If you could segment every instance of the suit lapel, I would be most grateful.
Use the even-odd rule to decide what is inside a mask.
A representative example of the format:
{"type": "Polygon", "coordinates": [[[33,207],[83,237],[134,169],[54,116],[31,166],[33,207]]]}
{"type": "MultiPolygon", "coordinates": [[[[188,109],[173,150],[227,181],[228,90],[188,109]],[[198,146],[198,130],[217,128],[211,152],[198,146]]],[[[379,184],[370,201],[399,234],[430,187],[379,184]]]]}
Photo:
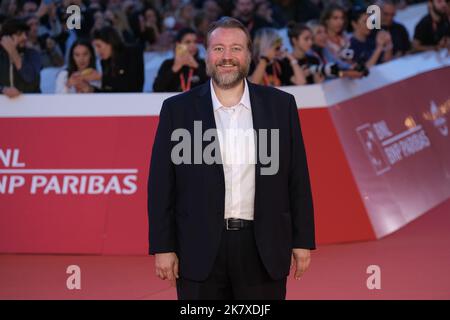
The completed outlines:
{"type": "Polygon", "coordinates": [[[256,141],[255,139],[256,149],[255,184],[255,200],[254,205],[255,217],[258,210],[258,204],[260,196],[261,185],[262,181],[261,172],[261,164],[259,154],[259,129],[266,129],[270,128],[270,118],[271,116],[270,111],[267,107],[267,101],[265,102],[261,96],[257,92],[257,86],[248,81],[249,92],[250,96],[252,115],[253,127],[256,133],[256,141]]]}
{"type": "MultiPolygon", "coordinates": [[[[199,91],[198,99],[197,99],[195,107],[197,115],[200,115],[200,119],[202,122],[202,129],[203,133],[209,129],[217,129],[215,121],[211,95],[210,84],[208,80],[199,91]]],[[[219,181],[223,182],[224,186],[224,178],[223,165],[220,163],[213,165],[218,176],[219,181]]],[[[218,148],[219,152],[219,156],[221,159],[220,152],[220,144],[218,148]]],[[[202,149],[204,149],[204,145],[202,149]]]]}

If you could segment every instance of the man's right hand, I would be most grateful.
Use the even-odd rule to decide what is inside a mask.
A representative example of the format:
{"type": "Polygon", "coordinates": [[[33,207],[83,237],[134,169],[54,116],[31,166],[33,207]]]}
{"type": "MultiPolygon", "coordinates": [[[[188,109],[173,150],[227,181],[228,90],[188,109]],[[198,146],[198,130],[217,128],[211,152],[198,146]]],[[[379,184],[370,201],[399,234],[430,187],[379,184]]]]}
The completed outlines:
{"type": "Polygon", "coordinates": [[[14,98],[20,95],[21,93],[17,88],[13,87],[4,87],[2,91],[3,94],[10,98],[14,98]]]}
{"type": "Polygon", "coordinates": [[[179,269],[179,262],[177,256],[173,251],[168,253],[161,253],[155,254],[155,264],[156,274],[160,279],[165,280],[170,280],[171,285],[175,286],[176,279],[178,279],[179,275],[178,273],[179,269]]]}

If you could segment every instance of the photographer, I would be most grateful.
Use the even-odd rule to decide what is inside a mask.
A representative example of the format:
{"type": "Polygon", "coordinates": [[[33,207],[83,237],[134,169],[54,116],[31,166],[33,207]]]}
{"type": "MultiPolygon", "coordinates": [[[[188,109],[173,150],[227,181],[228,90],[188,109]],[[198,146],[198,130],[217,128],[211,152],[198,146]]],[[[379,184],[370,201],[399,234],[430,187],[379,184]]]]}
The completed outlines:
{"type": "Polygon", "coordinates": [[[197,38],[195,31],[190,28],[184,28],[179,31],[176,37],[175,57],[164,61],[159,70],[153,85],[153,92],[184,92],[207,81],[205,62],[198,57],[197,38]]]}
{"type": "Polygon", "coordinates": [[[282,40],[275,29],[269,28],[262,28],[256,32],[255,38],[253,44],[253,59],[250,69],[250,75],[249,80],[254,83],[268,86],[295,85],[301,85],[306,84],[306,80],[304,72],[298,64],[297,60],[290,54],[282,50],[282,40]]]}

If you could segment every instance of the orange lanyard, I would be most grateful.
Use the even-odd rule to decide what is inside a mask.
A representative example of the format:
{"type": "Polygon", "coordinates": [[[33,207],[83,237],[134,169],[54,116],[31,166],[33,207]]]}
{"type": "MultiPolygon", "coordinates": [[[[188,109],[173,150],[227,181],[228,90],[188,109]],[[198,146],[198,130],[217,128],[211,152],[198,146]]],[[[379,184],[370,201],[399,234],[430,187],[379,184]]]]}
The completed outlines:
{"type": "Polygon", "coordinates": [[[275,86],[280,86],[281,84],[281,82],[278,76],[278,74],[280,74],[281,73],[280,66],[276,60],[272,65],[272,81],[270,81],[270,79],[266,72],[265,74],[264,72],[263,81],[266,86],[272,85],[275,86]]]}
{"type": "Polygon", "coordinates": [[[183,92],[190,90],[191,86],[191,84],[193,73],[194,72],[193,68],[190,68],[189,71],[188,78],[186,82],[184,75],[182,74],[184,73],[180,73],[180,80],[181,88],[183,92]]]}

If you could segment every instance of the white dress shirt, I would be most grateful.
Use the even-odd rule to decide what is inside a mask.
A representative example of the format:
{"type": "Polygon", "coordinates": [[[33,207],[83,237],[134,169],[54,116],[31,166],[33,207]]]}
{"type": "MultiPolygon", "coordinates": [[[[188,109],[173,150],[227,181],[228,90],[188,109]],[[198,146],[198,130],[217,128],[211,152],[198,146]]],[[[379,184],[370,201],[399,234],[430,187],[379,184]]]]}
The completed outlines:
{"type": "Polygon", "coordinates": [[[248,220],[254,220],[255,175],[256,151],[250,99],[247,81],[244,79],[244,92],[238,104],[231,107],[224,107],[217,98],[211,79],[210,83],[212,100],[216,125],[218,134],[224,172],[225,184],[225,219],[232,218],[236,218],[248,220]]]}

